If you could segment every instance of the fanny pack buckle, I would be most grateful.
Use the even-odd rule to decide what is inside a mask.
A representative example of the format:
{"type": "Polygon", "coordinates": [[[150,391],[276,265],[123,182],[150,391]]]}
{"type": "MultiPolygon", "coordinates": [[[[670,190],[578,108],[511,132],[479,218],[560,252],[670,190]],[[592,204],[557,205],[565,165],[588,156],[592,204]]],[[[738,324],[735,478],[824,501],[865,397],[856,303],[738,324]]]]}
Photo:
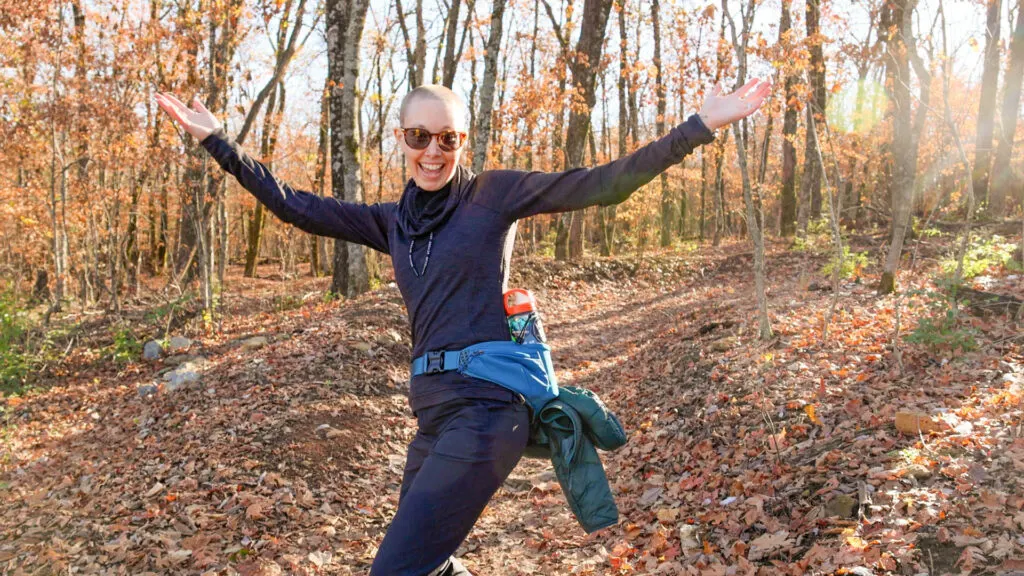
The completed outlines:
{"type": "Polygon", "coordinates": [[[430,374],[440,373],[444,371],[444,351],[428,351],[426,355],[427,357],[427,365],[425,369],[425,373],[430,374]]]}

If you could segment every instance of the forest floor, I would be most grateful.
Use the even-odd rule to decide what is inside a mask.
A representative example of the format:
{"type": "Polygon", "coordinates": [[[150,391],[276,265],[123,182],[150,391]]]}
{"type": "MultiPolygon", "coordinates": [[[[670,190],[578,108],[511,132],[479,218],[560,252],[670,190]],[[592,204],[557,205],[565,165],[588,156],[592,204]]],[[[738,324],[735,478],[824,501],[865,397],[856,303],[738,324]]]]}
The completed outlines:
{"type": "MultiPolygon", "coordinates": [[[[458,554],[474,574],[991,574],[1024,572],[1024,328],[1003,312],[962,311],[956,324],[941,325],[946,308],[931,279],[948,240],[922,242],[916,271],[902,276],[903,297],[875,295],[876,270],[869,266],[859,280],[842,282],[826,337],[822,327],[834,298],[821,269],[829,256],[775,245],[768,256],[772,340],[759,342],[748,245],[572,263],[517,258],[511,285],[531,288],[538,297],[561,382],[595,390],[625,424],[630,442],[602,458],[620,510],[619,524],[587,536],[572,516],[548,462],[524,459],[489,505],[458,554]],[[936,317],[925,343],[903,340],[936,317]],[[952,349],[942,338],[973,340],[974,350],[952,349]]],[[[115,363],[101,353],[105,344],[83,336],[34,392],[0,401],[0,572],[7,574],[365,574],[396,506],[406,446],[416,427],[406,401],[409,336],[400,294],[390,285],[344,303],[323,301],[326,279],[245,279],[233,268],[220,332],[198,331],[199,318],[184,327],[203,371],[199,383],[142,396],[139,389],[158,381],[167,361],[115,363]]],[[[999,268],[974,278],[978,289],[1024,300],[1024,274],[999,268]]],[[[125,316],[142,328],[153,316],[126,310],[125,316]]]]}

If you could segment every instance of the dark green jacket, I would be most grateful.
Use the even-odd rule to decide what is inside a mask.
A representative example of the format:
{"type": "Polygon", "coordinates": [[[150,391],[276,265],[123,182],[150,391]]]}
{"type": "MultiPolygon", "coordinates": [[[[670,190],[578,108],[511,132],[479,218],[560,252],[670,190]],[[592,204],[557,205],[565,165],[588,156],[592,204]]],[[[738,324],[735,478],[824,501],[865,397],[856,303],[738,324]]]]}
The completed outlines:
{"type": "Polygon", "coordinates": [[[626,443],[626,434],[620,422],[594,393],[588,390],[570,386],[559,387],[559,396],[545,404],[532,423],[530,440],[526,453],[527,457],[551,458],[559,482],[574,514],[587,533],[616,524],[618,520],[618,511],[607,478],[596,449],[615,450],[626,443]]]}

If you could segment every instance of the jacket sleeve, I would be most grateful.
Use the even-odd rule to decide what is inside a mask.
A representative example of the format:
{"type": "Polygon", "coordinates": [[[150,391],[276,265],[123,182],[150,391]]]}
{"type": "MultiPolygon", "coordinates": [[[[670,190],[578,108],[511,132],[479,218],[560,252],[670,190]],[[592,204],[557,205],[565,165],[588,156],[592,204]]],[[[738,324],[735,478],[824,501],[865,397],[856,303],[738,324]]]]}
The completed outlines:
{"type": "Polygon", "coordinates": [[[250,156],[220,128],[200,142],[224,170],[234,176],[238,182],[281,220],[312,234],[337,238],[371,247],[385,254],[389,253],[388,232],[390,222],[394,217],[395,203],[379,203],[371,205],[340,201],[332,197],[322,197],[308,192],[296,190],[279,180],[261,163],[250,156]]]}
{"type": "Polygon", "coordinates": [[[528,172],[504,170],[487,171],[480,174],[476,201],[515,220],[538,214],[570,211],[597,205],[605,206],[620,203],[642,186],[689,154],[698,146],[713,141],[714,135],[695,114],[684,123],[675,127],[665,136],[638,149],[630,154],[603,165],[591,168],[578,168],[556,173],[528,172]]]}

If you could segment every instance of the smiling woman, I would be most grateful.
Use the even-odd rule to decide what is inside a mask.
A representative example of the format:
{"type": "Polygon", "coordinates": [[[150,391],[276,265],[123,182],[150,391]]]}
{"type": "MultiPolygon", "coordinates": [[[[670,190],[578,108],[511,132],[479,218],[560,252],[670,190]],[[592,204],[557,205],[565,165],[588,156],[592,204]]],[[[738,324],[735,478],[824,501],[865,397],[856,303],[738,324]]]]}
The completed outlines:
{"type": "Polygon", "coordinates": [[[524,453],[529,433],[530,415],[523,396],[493,382],[466,376],[436,358],[457,357],[460,351],[479,343],[511,341],[502,296],[506,289],[516,221],[529,216],[618,203],[701,145],[713,141],[713,130],[756,112],[771,89],[755,79],[733,94],[722,96],[720,86],[710,91],[702,110],[661,138],[608,164],[556,173],[489,170],[476,175],[460,164],[466,140],[466,105],[450,90],[440,86],[420,86],[404,97],[396,135],[411,177],[397,203],[358,204],[298,191],[281,182],[229,138],[213,115],[197,100],[191,110],[171,95],[157,95],[159,105],[197,139],[220,165],[281,219],[306,231],[367,245],[391,256],[397,284],[409,313],[413,342],[413,365],[433,367],[429,371],[413,370],[408,399],[419,425],[409,449],[396,513],[371,567],[371,575],[407,576],[468,574],[452,556],[486,505],[524,453]]]}
{"type": "Polygon", "coordinates": [[[467,135],[466,130],[467,125],[465,108],[456,94],[443,86],[428,85],[416,88],[404,97],[400,110],[400,128],[396,128],[395,133],[405,156],[407,169],[418,187],[429,192],[440,190],[451,180],[462,156],[467,135]]]}

